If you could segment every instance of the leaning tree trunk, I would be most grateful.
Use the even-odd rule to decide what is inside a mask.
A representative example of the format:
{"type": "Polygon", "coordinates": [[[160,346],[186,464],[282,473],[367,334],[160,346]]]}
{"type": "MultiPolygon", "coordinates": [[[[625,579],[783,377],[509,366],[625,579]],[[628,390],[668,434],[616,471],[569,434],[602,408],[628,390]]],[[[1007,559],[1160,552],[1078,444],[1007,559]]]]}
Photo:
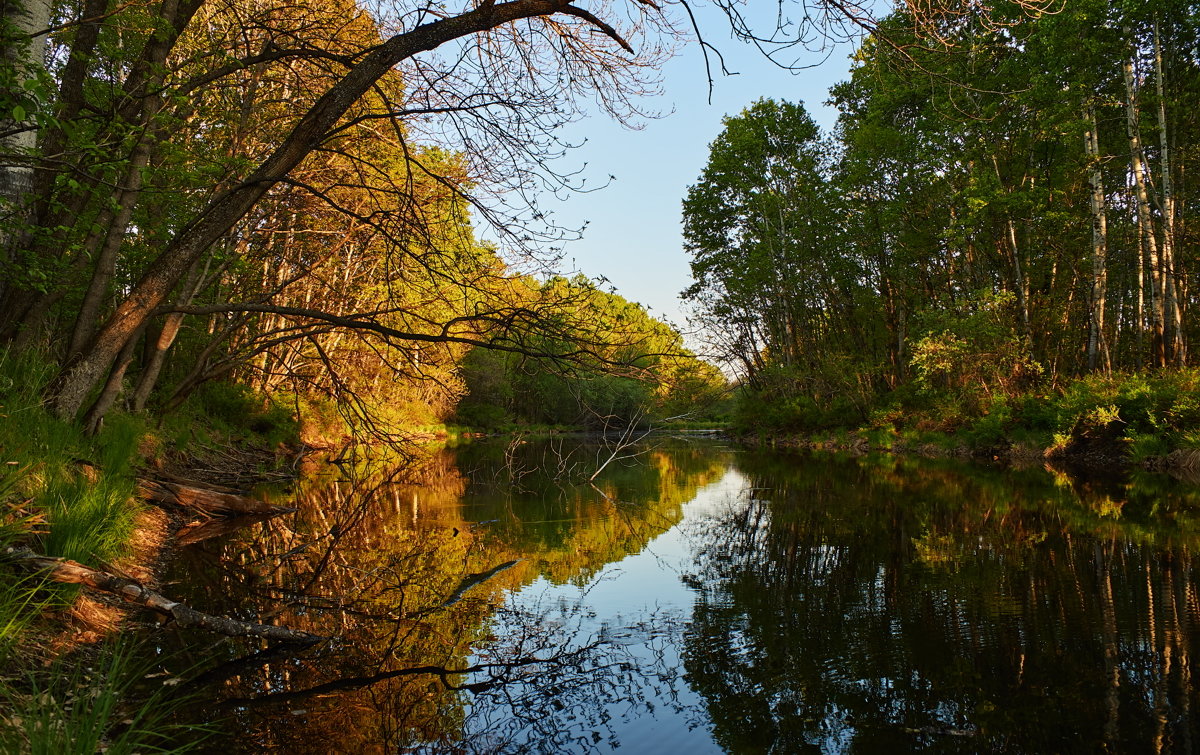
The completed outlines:
{"type": "MultiPolygon", "coordinates": [[[[131,400],[131,409],[137,413],[144,410],[165,364],[168,351],[171,347],[182,325],[185,315],[178,312],[166,314],[160,327],[149,331],[146,338],[141,369],[131,400]]],[[[207,278],[208,266],[206,261],[203,271],[198,264],[194,264],[183,285],[182,291],[175,300],[176,306],[185,306],[190,304],[207,278]]]]}
{"type": "Polygon", "coordinates": [[[70,359],[81,353],[94,331],[103,302],[108,296],[111,282],[115,274],[119,251],[126,235],[141,188],[144,171],[149,162],[153,138],[146,133],[133,150],[123,184],[115,190],[112,202],[114,206],[106,211],[94,240],[90,239],[85,247],[93,260],[92,275],[79,308],[66,353],[66,358],[70,359]]]}
{"type": "Polygon", "coordinates": [[[47,403],[59,418],[73,419],[99,381],[103,380],[129,339],[139,333],[197,259],[253,208],[278,183],[319,145],[347,111],[399,62],[456,40],[503,26],[514,21],[566,12],[577,15],[580,11],[567,0],[513,0],[501,3],[484,3],[471,10],[410,29],[388,39],[356,63],[337,83],[330,87],[304,115],[278,148],[238,186],[215,198],[169,242],[101,328],[83,355],[67,363],[48,389],[47,403]]]}

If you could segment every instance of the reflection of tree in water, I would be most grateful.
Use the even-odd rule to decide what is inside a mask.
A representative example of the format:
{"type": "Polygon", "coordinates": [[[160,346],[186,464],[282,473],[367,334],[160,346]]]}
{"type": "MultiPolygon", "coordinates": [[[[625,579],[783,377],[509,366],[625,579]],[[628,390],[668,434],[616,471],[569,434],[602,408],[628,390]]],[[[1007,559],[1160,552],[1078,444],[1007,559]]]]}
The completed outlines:
{"type": "Polygon", "coordinates": [[[494,522],[492,530],[537,565],[538,572],[556,584],[584,584],[605,566],[642,551],[651,540],[680,522],[683,505],[693,499],[698,489],[718,479],[726,470],[730,455],[712,448],[681,443],[647,444],[634,458],[607,466],[593,488],[584,482],[594,465],[604,461],[595,444],[577,440],[530,441],[511,452],[497,446],[479,446],[459,451],[459,462],[471,471],[469,492],[474,518],[494,522]],[[544,469],[548,473],[511,476],[504,467],[515,465],[521,469],[544,469]],[[556,475],[556,469],[579,466],[590,471],[582,475],[556,475]]]}
{"type": "Polygon", "coordinates": [[[752,457],[743,465],[755,489],[691,533],[700,550],[688,582],[699,594],[683,650],[688,681],[705,698],[717,742],[732,752],[873,751],[934,748],[953,751],[1019,751],[1190,750],[1198,728],[1191,647],[1197,630],[1195,535],[1182,539],[1169,522],[1157,533],[1079,501],[1044,476],[1007,475],[1003,486],[995,473],[973,469],[970,478],[950,465],[912,468],[826,459],[785,470],[752,457]]]}
{"type": "Polygon", "coordinates": [[[518,753],[548,753],[605,751],[621,746],[615,723],[644,714],[656,704],[673,696],[677,673],[663,662],[662,655],[674,623],[657,616],[632,626],[592,629],[593,620],[577,601],[569,605],[545,606],[532,611],[504,609],[494,619],[500,640],[480,653],[481,661],[491,664],[491,677],[472,700],[461,738],[429,743],[416,752],[518,753]],[[513,658],[546,657],[546,662],[513,665],[513,658]]]}
{"type": "MultiPolygon", "coordinates": [[[[187,577],[178,594],[213,611],[287,626],[338,639],[323,648],[297,655],[271,651],[209,672],[202,682],[219,688],[224,710],[236,719],[225,729],[238,732],[230,748],[254,751],[273,747],[289,752],[432,750],[479,751],[579,750],[612,736],[605,723],[611,712],[596,699],[626,699],[636,706],[654,677],[654,658],[632,654],[626,634],[590,630],[588,616],[554,607],[556,616],[504,607],[504,591],[529,583],[551,564],[565,579],[625,555],[677,521],[680,506],[697,488],[665,453],[648,457],[642,476],[654,477],[655,498],[636,491],[633,482],[599,481],[615,494],[612,501],[587,502],[582,491],[570,490],[572,521],[556,552],[543,542],[530,552],[529,540],[511,536],[530,515],[522,499],[502,504],[515,518],[493,523],[487,504],[466,509],[462,500],[467,482],[445,453],[429,458],[425,485],[413,486],[388,469],[312,486],[299,497],[297,517],[264,522],[253,532],[222,542],[205,542],[188,549],[176,572],[187,577]],[[615,517],[605,506],[622,509],[615,517]]],[[[711,460],[695,473],[704,482],[720,462],[711,460]]],[[[224,660],[253,649],[223,645],[224,660]]],[[[632,473],[614,466],[613,475],[632,473]]]]}

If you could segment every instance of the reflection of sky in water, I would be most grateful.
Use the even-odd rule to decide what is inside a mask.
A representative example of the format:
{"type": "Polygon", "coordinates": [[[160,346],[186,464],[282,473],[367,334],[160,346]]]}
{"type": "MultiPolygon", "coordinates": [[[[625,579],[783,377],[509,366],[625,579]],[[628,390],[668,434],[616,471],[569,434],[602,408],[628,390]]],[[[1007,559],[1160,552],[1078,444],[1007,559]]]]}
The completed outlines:
{"type": "MultiPolygon", "coordinates": [[[[608,736],[594,746],[599,752],[614,749],[634,753],[703,753],[723,751],[713,741],[703,699],[685,683],[677,641],[682,621],[688,620],[695,595],[680,579],[695,559],[688,524],[733,506],[746,486],[744,477],[730,468],[720,480],[698,490],[693,500],[683,507],[683,521],[652,539],[644,549],[604,568],[587,586],[555,585],[543,577],[509,595],[510,606],[534,614],[543,614],[550,623],[575,622],[586,636],[638,626],[622,643],[641,664],[678,672],[671,694],[659,696],[656,690],[648,690],[649,708],[644,701],[598,700],[612,717],[611,732],[618,744],[616,748],[608,736]],[[574,615],[571,609],[577,605],[586,608],[583,616],[574,615]],[[560,609],[547,612],[550,605],[560,609]]],[[[576,727],[578,722],[563,720],[560,727],[576,727]]]]}
{"type": "MultiPolygon", "coordinates": [[[[776,752],[1187,751],[1200,737],[1195,640],[1200,643],[1200,559],[1200,495],[1156,479],[1090,485],[1046,473],[887,457],[844,458],[731,452],[718,446],[678,445],[644,454],[636,464],[610,466],[596,488],[529,475],[514,483],[494,469],[498,455],[486,446],[444,461],[425,488],[364,486],[365,498],[325,485],[295,519],[267,523],[256,537],[193,548],[178,595],[221,614],[279,605],[272,595],[302,602],[280,622],[347,638],[334,648],[248,674],[234,695],[309,689],[390,669],[434,663],[461,670],[471,661],[523,661],[449,680],[457,691],[426,674],[303,699],[304,717],[264,708],[237,728],[244,752],[265,741],[280,751],[320,753],[328,731],[368,747],[390,742],[399,752],[776,752]],[[417,621],[391,622],[402,594],[407,608],[433,607],[417,621]],[[326,565],[308,604],[284,588],[305,584],[326,565]],[[362,519],[336,548],[333,537],[356,512],[362,519]],[[443,611],[438,605],[465,583],[465,598],[443,611]],[[330,596],[373,614],[345,614],[330,596]],[[406,632],[392,650],[385,645],[394,626],[406,632]],[[488,572],[515,559],[522,562],[488,579],[488,572]]],[[[536,468],[543,452],[530,443],[527,467],[536,468]]]]}

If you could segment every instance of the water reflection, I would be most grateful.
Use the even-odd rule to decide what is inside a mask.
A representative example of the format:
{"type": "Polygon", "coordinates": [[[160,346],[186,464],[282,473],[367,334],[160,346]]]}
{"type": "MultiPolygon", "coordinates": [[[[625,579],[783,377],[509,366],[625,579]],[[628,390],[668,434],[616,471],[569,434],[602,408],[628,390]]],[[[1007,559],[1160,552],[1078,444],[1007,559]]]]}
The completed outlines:
{"type": "Polygon", "coordinates": [[[672,676],[664,664],[646,663],[643,625],[610,628],[595,624],[586,604],[559,600],[544,607],[506,604],[505,594],[536,580],[583,586],[606,564],[624,558],[679,522],[682,507],[703,483],[722,474],[729,460],[708,450],[646,448],[633,465],[613,464],[592,484],[580,484],[577,477],[512,474],[512,463],[545,451],[530,443],[518,450],[483,447],[435,454],[425,461],[416,484],[410,466],[311,479],[296,500],[301,512],[293,518],[270,520],[228,539],[204,539],[187,548],[176,567],[177,595],[210,611],[293,627],[337,640],[320,650],[299,655],[223,642],[215,651],[222,663],[198,679],[223,700],[217,705],[234,718],[223,727],[236,735],[218,747],[254,751],[275,747],[290,752],[433,750],[559,752],[604,742],[608,715],[594,706],[597,696],[642,701],[650,679],[672,676]],[[571,716],[573,723],[548,725],[556,717],[571,716]]]}
{"type": "Polygon", "coordinates": [[[337,639],[306,653],[191,637],[184,642],[208,668],[193,682],[225,716],[223,750],[307,752],[774,752],[1015,751],[1020,752],[1189,751],[1196,735],[1193,646],[1200,620],[1193,555],[1200,544],[1200,496],[1193,487],[1150,475],[1085,481],[1040,469],[1022,471],[913,459],[740,454],[713,443],[669,443],[646,447],[588,484],[587,478],[604,451],[581,442],[487,444],[432,455],[415,481],[410,466],[309,479],[297,502],[300,514],[191,544],[177,566],[177,595],[210,612],[279,623],[337,639]]]}
{"type": "MultiPolygon", "coordinates": [[[[1122,496],[1122,486],[1079,490],[1043,473],[1020,473],[890,460],[822,461],[820,477],[781,469],[777,457],[747,457],[740,462],[755,492],[694,526],[698,552],[688,581],[698,595],[683,654],[689,682],[704,696],[715,740],[730,752],[871,751],[921,750],[1070,752],[1190,750],[1196,727],[1191,671],[1197,607],[1192,555],[1196,535],[1178,529],[1178,520],[1126,520],[1120,512],[1145,505],[1142,492],[1122,496]]],[[[1178,498],[1159,504],[1195,512],[1178,498]]]]}

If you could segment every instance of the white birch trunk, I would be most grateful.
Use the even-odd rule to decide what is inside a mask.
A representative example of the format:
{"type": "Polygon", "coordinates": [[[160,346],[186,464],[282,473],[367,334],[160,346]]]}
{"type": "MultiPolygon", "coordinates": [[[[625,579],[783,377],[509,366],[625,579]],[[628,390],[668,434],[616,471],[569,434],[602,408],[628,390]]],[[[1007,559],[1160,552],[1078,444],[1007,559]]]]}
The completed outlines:
{"type": "MultiPolygon", "coordinates": [[[[13,226],[18,225],[27,208],[32,189],[33,171],[31,157],[36,146],[37,136],[32,112],[0,112],[0,132],[9,134],[0,138],[0,249],[7,249],[14,239],[13,226]]],[[[0,57],[0,65],[15,67],[18,72],[17,79],[23,81],[35,79],[44,69],[47,37],[43,33],[50,24],[51,3],[47,0],[0,1],[0,11],[6,24],[11,24],[15,38],[5,39],[0,57]]]]}
{"type": "Polygon", "coordinates": [[[1165,101],[1165,86],[1162,49],[1159,26],[1156,22],[1154,30],[1155,73],[1158,102],[1157,120],[1160,144],[1161,178],[1160,188],[1163,231],[1162,253],[1164,305],[1165,315],[1170,327],[1167,351],[1171,359],[1181,366],[1186,365],[1186,351],[1183,332],[1181,304],[1177,289],[1177,272],[1175,264],[1176,212],[1176,200],[1173,183],[1172,149],[1169,141],[1165,101]]]}
{"type": "Polygon", "coordinates": [[[1092,217],[1092,267],[1090,325],[1088,348],[1088,368],[1093,370],[1100,366],[1102,360],[1106,372],[1112,368],[1105,331],[1105,312],[1107,293],[1107,228],[1106,203],[1100,159],[1097,121],[1094,105],[1089,104],[1087,108],[1088,129],[1085,135],[1085,147],[1089,165],[1089,181],[1091,189],[1090,205],[1092,217]]]}
{"type": "Polygon", "coordinates": [[[1122,65],[1126,96],[1126,123],[1131,155],[1131,172],[1134,184],[1138,224],[1138,233],[1142,252],[1148,261],[1148,302],[1151,337],[1151,364],[1159,368],[1165,364],[1163,333],[1164,327],[1161,264],[1151,213],[1150,202],[1146,179],[1146,166],[1141,138],[1137,102],[1137,85],[1134,78],[1132,55],[1134,51],[1131,33],[1126,26],[1126,32],[1131,40],[1130,56],[1126,57],[1122,65]]]}

